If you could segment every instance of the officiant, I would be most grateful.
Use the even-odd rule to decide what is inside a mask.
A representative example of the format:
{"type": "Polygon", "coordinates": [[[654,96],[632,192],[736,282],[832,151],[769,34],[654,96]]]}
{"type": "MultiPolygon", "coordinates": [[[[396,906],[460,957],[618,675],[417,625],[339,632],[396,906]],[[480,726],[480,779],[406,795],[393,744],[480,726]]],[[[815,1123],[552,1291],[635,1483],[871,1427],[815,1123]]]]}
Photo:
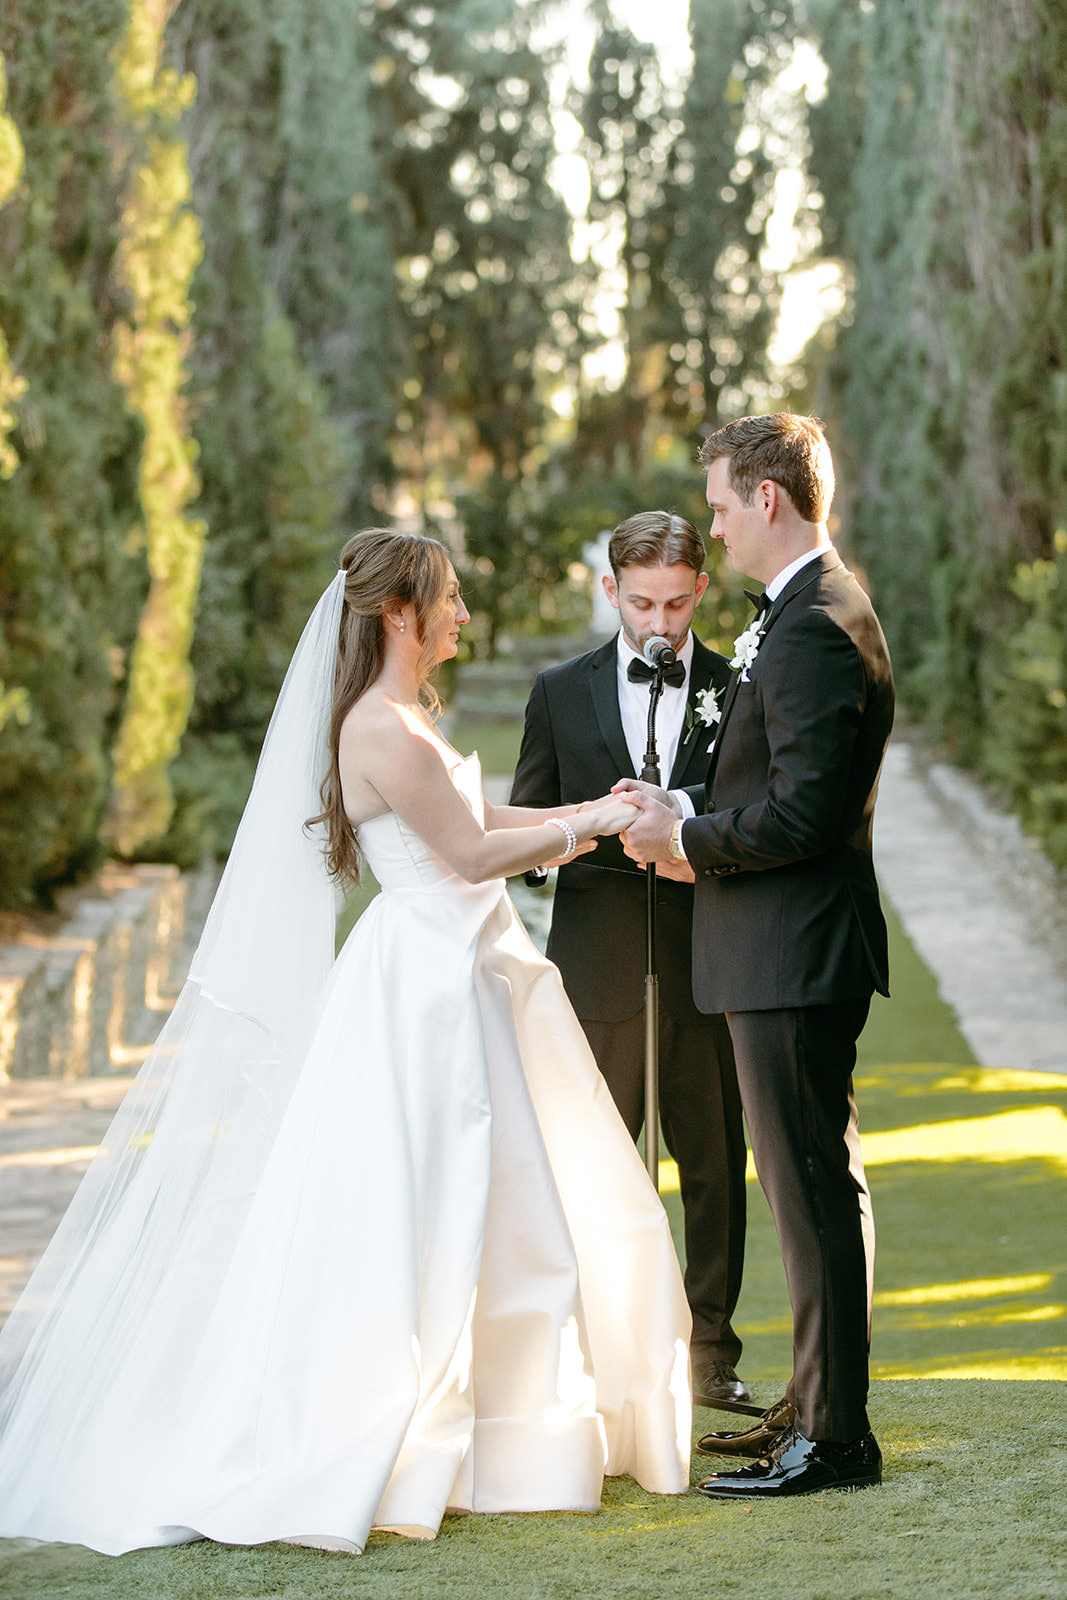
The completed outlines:
{"type": "MultiPolygon", "coordinates": [[[[678,514],[653,510],[632,516],[615,528],[607,550],[611,571],[602,578],[603,592],[619,618],[619,630],[607,643],[538,674],[529,699],[510,803],[525,806],[555,806],[605,792],[620,777],[640,774],[646,736],[650,671],[641,654],[646,639],[662,635],[678,653],[657,712],[657,736],[663,777],[676,787],[703,782],[719,701],[732,675],[724,658],[704,646],[692,632],[693,613],[708,584],[703,541],[693,526],[678,514]]],[[[660,1000],[660,1117],[666,1147],[677,1162],[685,1218],[686,1290],[693,1316],[694,1403],[731,1410],[751,1399],[736,1370],[742,1346],[731,1324],[742,1276],[745,1230],[745,1144],[731,1042],[723,1016],[699,1013],[691,991],[692,886],[661,877],[657,882],[657,959],[660,1000]]],[[[547,953],[561,971],[565,987],[624,1121],[636,1140],[644,1120],[644,998],[646,875],[627,858],[615,838],[559,869],[547,953]]]]}

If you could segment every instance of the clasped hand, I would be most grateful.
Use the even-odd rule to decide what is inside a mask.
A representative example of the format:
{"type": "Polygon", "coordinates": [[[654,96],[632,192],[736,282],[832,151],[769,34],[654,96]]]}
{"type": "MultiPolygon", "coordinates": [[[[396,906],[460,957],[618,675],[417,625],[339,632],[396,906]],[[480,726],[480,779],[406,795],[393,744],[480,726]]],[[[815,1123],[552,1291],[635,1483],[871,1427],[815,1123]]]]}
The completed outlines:
{"type": "Polygon", "coordinates": [[[596,849],[599,838],[620,834],[633,818],[633,805],[629,800],[610,792],[600,798],[582,802],[577,808],[575,815],[581,814],[593,821],[596,831],[594,835],[580,843],[575,851],[558,856],[544,864],[549,868],[567,864],[596,849]]]}
{"type": "Polygon", "coordinates": [[[686,864],[672,861],[669,852],[670,836],[675,823],[682,815],[682,810],[665,790],[637,779],[623,778],[613,786],[612,793],[625,797],[636,813],[628,822],[621,836],[625,854],[642,866],[655,861],[664,876],[687,882],[693,882],[692,869],[686,864]]]}
{"type": "MultiPolygon", "coordinates": [[[[675,862],[670,857],[668,849],[672,827],[682,812],[665,790],[636,779],[623,778],[617,782],[610,793],[597,799],[584,802],[578,809],[582,813],[595,812],[597,837],[620,835],[625,853],[640,865],[657,862],[660,875],[685,882],[693,882],[693,873],[688,864],[675,862]]],[[[559,857],[547,864],[553,866],[568,862],[596,848],[596,839],[589,839],[570,855],[559,857]]]]}

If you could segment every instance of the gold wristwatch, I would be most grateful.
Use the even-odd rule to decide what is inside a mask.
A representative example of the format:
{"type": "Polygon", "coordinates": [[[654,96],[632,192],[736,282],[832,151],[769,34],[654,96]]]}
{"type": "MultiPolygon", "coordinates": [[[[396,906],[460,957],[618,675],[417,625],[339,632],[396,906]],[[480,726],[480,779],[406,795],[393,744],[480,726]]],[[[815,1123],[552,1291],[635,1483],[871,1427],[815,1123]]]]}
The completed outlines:
{"type": "Polygon", "coordinates": [[[671,860],[684,863],[687,859],[683,851],[681,841],[681,834],[685,819],[678,819],[674,824],[672,828],[668,848],[669,856],[671,860]]]}

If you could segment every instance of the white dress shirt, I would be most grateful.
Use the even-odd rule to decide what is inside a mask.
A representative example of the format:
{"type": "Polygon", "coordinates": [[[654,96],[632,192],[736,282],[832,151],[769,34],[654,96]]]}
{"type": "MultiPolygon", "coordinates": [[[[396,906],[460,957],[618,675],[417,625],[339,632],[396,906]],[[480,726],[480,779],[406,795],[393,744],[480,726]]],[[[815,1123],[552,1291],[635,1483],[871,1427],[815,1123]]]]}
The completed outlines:
{"type": "MultiPolygon", "coordinates": [[[[620,629],[617,639],[617,680],[619,705],[624,735],[635,773],[640,775],[647,746],[647,727],[650,687],[648,682],[632,682],[627,676],[630,660],[644,660],[639,652],[633,650],[620,629]]],[[[657,707],[655,731],[661,777],[665,783],[669,780],[681,736],[688,693],[693,652],[693,636],[690,631],[676,655],[685,668],[685,682],[677,688],[666,684],[657,707]]]]}

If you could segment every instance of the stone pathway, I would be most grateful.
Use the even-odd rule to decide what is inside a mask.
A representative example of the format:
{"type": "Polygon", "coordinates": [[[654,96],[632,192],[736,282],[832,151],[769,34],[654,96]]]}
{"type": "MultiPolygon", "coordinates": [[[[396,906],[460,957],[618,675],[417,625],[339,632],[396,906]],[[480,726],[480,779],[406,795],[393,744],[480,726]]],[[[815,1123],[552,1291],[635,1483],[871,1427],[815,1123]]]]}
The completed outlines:
{"type": "Polygon", "coordinates": [[[133,1079],[126,1077],[98,1077],[59,1082],[37,1079],[0,1085],[0,1323],[4,1319],[55,1229],[119,1103],[133,1079]]]}
{"type": "Polygon", "coordinates": [[[906,740],[894,740],[887,754],[875,822],[875,859],[880,885],[898,913],[916,949],[934,975],[976,1060],[983,1066],[1067,1073],[1067,929],[1062,891],[1047,860],[1024,835],[1015,818],[994,809],[979,786],[955,768],[923,762],[906,740]]]}
{"type": "MultiPolygon", "coordinates": [[[[987,1066],[1067,1072],[1067,942],[1057,886],[1048,866],[1026,841],[1013,819],[992,810],[979,788],[953,769],[923,766],[905,741],[897,740],[887,758],[876,828],[876,856],[881,884],[938,983],[978,1061],[987,1066]]],[[[57,1224],[131,1079],[124,1075],[67,1081],[29,1080],[0,1085],[0,1321],[5,1316],[57,1224]]],[[[518,888],[517,897],[543,946],[550,906],[548,893],[518,888]]],[[[490,779],[490,799],[506,800],[507,779],[490,779]]]]}

